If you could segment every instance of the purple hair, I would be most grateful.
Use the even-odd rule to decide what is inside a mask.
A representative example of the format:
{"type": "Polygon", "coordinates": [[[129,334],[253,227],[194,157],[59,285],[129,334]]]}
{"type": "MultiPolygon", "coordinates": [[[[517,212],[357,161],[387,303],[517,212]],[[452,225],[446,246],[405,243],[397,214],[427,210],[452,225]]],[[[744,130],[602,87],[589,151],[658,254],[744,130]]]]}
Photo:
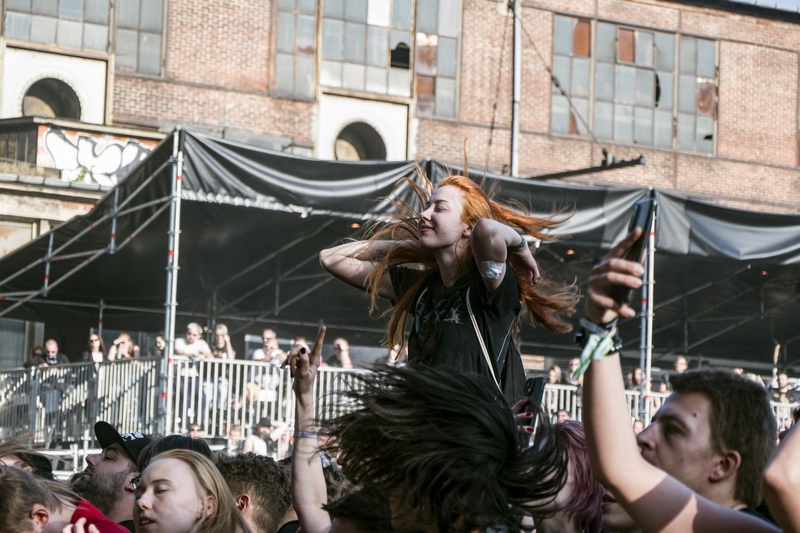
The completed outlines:
{"type": "Polygon", "coordinates": [[[572,487],[572,492],[566,504],[566,514],[574,518],[580,531],[591,533],[600,533],[602,529],[602,497],[605,489],[593,476],[590,470],[588,452],[583,424],[578,421],[568,420],[558,423],[554,426],[556,433],[566,446],[569,466],[569,475],[573,478],[572,487]]]}

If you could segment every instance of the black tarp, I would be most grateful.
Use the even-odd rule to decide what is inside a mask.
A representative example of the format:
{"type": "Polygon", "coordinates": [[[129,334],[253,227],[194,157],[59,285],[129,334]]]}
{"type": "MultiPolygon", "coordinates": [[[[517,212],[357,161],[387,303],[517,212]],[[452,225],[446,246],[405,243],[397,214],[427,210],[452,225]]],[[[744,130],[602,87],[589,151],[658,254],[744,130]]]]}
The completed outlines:
{"type": "MultiPolygon", "coordinates": [[[[302,158],[181,130],[180,144],[184,159],[178,287],[178,333],[189,320],[204,322],[211,313],[237,333],[258,333],[264,326],[276,326],[284,336],[312,336],[317,324],[324,323],[356,344],[377,343],[384,322],[368,315],[368,300],[363,294],[327,276],[316,261],[319,250],[360,234],[366,224],[391,208],[383,198],[394,193],[408,200],[409,190],[393,188],[401,177],[413,177],[418,165],[436,182],[451,170],[436,161],[339,163],[302,158]]],[[[547,274],[583,284],[593,263],[624,235],[631,206],[640,197],[655,194],[660,203],[656,262],[654,358],[671,353],[771,364],[774,342],[788,344],[790,360],[797,333],[800,245],[800,217],[739,211],[646,188],[588,187],[473,174],[498,190],[501,199],[513,199],[544,215],[559,209],[570,217],[557,231],[567,236],[542,245],[536,256],[547,274]]],[[[43,296],[36,297],[5,316],[88,328],[97,325],[99,300],[104,300],[103,325],[114,329],[157,331],[164,325],[169,208],[140,229],[163,206],[170,191],[173,147],[170,136],[117,186],[119,203],[141,188],[125,208],[153,202],[143,209],[117,219],[116,240],[119,245],[138,228],[141,232],[118,253],[102,255],[43,296]]],[[[106,248],[111,232],[111,219],[101,219],[113,210],[115,195],[113,190],[89,213],[52,230],[55,248],[93,223],[97,226],[62,253],[106,248]]],[[[575,354],[570,337],[526,328],[521,336],[526,352],[563,357],[575,354]]],[[[49,233],[0,259],[0,279],[4,279],[48,254],[49,233]]],[[[42,262],[0,287],[0,294],[41,290],[46,270],[42,262]]],[[[631,350],[639,349],[639,319],[624,323],[621,331],[631,350]]],[[[51,263],[51,285],[86,258],[51,263]]],[[[0,302],[0,311],[14,304],[18,297],[10,295],[0,302]]]]}

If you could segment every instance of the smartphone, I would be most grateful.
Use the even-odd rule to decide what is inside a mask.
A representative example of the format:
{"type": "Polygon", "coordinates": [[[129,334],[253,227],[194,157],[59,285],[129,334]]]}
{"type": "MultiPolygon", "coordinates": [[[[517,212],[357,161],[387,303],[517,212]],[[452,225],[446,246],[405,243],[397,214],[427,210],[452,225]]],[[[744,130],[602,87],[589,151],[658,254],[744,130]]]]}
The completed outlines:
{"type": "MultiPolygon", "coordinates": [[[[641,263],[644,261],[649,235],[657,204],[656,198],[648,198],[637,201],[634,205],[628,228],[628,234],[638,228],[642,228],[642,233],[635,243],[630,248],[625,256],[626,260],[641,263]]],[[[637,289],[616,286],[612,290],[612,297],[618,302],[630,305],[633,300],[634,294],[637,289]]]]}
{"type": "Polygon", "coordinates": [[[534,413],[534,417],[530,420],[530,425],[535,427],[538,414],[541,410],[541,405],[543,400],[546,382],[547,378],[542,376],[539,377],[527,378],[525,389],[525,394],[528,400],[527,407],[528,411],[534,413]]]}

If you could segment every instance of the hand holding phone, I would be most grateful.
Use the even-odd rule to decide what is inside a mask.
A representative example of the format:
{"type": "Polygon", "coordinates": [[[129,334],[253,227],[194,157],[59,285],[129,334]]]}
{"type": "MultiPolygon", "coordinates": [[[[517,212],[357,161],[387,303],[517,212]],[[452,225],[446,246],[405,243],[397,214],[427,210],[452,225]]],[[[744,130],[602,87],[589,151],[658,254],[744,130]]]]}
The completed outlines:
{"type": "MultiPolygon", "coordinates": [[[[637,228],[642,228],[641,235],[629,249],[624,258],[626,260],[641,263],[644,261],[648,241],[657,204],[656,198],[647,198],[638,201],[634,204],[628,228],[629,234],[637,228]]],[[[633,299],[635,290],[627,287],[617,286],[612,289],[611,294],[612,298],[621,304],[625,304],[630,305],[633,299]]]]}

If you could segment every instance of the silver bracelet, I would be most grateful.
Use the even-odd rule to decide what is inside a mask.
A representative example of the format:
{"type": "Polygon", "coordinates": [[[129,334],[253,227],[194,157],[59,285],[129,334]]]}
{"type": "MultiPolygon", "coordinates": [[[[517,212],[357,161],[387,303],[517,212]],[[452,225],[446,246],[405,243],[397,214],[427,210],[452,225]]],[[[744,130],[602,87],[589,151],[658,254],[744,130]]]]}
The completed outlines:
{"type": "Polygon", "coordinates": [[[295,439],[303,438],[314,439],[316,440],[318,435],[316,431],[300,430],[295,430],[294,435],[295,439]]]}

